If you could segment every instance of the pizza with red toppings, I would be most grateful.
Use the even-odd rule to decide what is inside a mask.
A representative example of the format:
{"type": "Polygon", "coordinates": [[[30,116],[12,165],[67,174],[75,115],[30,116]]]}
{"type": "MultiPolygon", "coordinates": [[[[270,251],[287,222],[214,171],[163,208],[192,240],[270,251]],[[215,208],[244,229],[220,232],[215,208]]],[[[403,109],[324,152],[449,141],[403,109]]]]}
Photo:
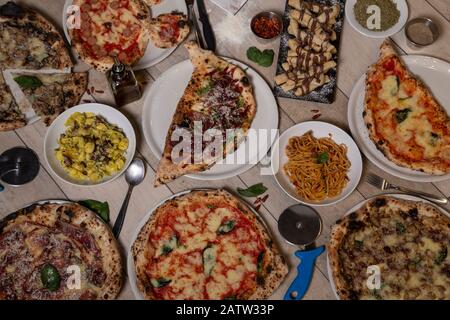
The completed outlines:
{"type": "Polygon", "coordinates": [[[156,186],[167,183],[183,175],[205,171],[237,149],[245,139],[256,113],[256,103],[253,93],[253,88],[244,70],[228,61],[216,56],[213,52],[201,49],[196,43],[190,42],[185,45],[189,53],[194,69],[192,76],[183,95],[178,104],[167,134],[165,146],[157,171],[155,181],[156,186]],[[194,138],[199,131],[203,139],[194,138]]]}
{"type": "Polygon", "coordinates": [[[49,203],[34,205],[10,215],[4,219],[0,221],[0,299],[17,300],[55,300],[78,299],[114,299],[120,291],[122,284],[122,265],[117,243],[107,225],[93,212],[77,204],[71,203],[62,204],[49,203]]]}
{"type": "Polygon", "coordinates": [[[163,48],[170,48],[175,46],[182,42],[188,35],[190,31],[188,19],[186,15],[182,13],[176,12],[171,12],[173,13],[159,15],[157,18],[153,19],[150,23],[150,37],[153,43],[156,47],[163,48]]]}
{"type": "Polygon", "coordinates": [[[381,46],[381,56],[378,62],[369,69],[366,80],[366,95],[364,117],[371,138],[378,148],[386,157],[397,165],[435,175],[442,175],[450,173],[450,119],[445,110],[432,95],[429,89],[408,70],[388,40],[381,46]]]}
{"type": "Polygon", "coordinates": [[[271,239],[263,223],[245,204],[224,190],[197,190],[168,200],[156,209],[149,220],[140,231],[132,247],[133,256],[138,288],[146,299],[157,300],[183,300],[264,299],[272,295],[284,279],[288,270],[284,259],[271,239]]]}
{"type": "Polygon", "coordinates": [[[150,20],[150,11],[148,6],[141,0],[74,0],[72,5],[78,5],[80,9],[80,15],[81,24],[80,28],[75,28],[69,29],[70,36],[72,40],[72,44],[75,48],[83,61],[94,66],[97,70],[105,72],[109,70],[114,63],[114,56],[124,64],[131,65],[137,62],[145,53],[149,39],[148,25],[150,20]]]}

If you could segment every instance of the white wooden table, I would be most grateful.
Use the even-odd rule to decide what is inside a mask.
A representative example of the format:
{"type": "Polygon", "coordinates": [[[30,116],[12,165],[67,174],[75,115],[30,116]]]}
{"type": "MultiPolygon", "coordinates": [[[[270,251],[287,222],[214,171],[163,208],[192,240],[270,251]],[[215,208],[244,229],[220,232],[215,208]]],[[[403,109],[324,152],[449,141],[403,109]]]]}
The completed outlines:
{"type": "MultiPolygon", "coordinates": [[[[134,124],[138,138],[137,155],[145,159],[147,166],[147,174],[145,180],[133,193],[124,227],[119,239],[125,256],[130,245],[131,239],[139,222],[149,210],[162,200],[174,193],[187,189],[199,187],[210,187],[227,188],[234,190],[239,187],[244,188],[261,182],[268,187],[269,198],[260,210],[272,229],[292,269],[287,279],[272,298],[277,299],[282,298],[289,284],[294,277],[297,262],[293,255],[295,248],[285,243],[276,231],[277,220],[282,211],[295,202],[281,191],[272,176],[260,176],[260,168],[257,166],[242,175],[222,181],[206,182],[183,178],[158,188],[153,187],[154,174],[158,160],[145,143],[140,125],[143,103],[143,99],[120,109],[134,124]]],[[[52,175],[44,161],[43,144],[46,127],[39,122],[12,132],[0,133],[0,153],[14,146],[26,145],[36,151],[41,160],[41,169],[38,177],[32,182],[19,188],[7,187],[0,195],[0,218],[9,213],[33,201],[47,199],[96,199],[109,202],[111,210],[111,218],[114,222],[127,189],[124,176],[105,186],[88,189],[70,186],[52,175]]],[[[279,99],[280,123],[281,132],[295,124],[312,119],[314,113],[310,110],[320,110],[320,120],[332,123],[348,131],[347,114],[347,102],[353,86],[356,81],[377,58],[378,50],[382,40],[375,40],[363,37],[345,23],[339,55],[338,86],[335,104],[325,105],[283,99],[279,99]]],[[[262,49],[272,48],[278,53],[279,41],[266,45],[259,44],[248,29],[250,18],[259,11],[268,9],[283,12],[286,0],[249,0],[236,17],[236,21],[242,24],[245,33],[235,36],[244,38],[240,45],[230,39],[224,38],[217,32],[218,54],[235,58],[255,68],[272,85],[276,63],[270,68],[261,68],[247,60],[245,53],[248,47],[255,45],[262,49]]],[[[409,0],[410,18],[427,15],[439,22],[441,33],[440,41],[422,51],[413,51],[406,44],[405,34],[401,32],[392,38],[402,54],[424,54],[450,61],[450,0],[409,0]]],[[[348,210],[359,202],[378,194],[380,191],[362,181],[356,191],[344,201],[336,205],[318,209],[324,223],[324,231],[318,243],[320,246],[328,241],[330,226],[348,210]]],[[[305,299],[334,299],[328,280],[325,253],[318,260],[311,285],[305,299]]],[[[365,173],[372,172],[387,178],[395,183],[440,195],[450,196],[450,182],[435,183],[413,183],[400,180],[383,172],[368,161],[364,159],[365,173]]],[[[86,96],[88,100],[114,105],[113,98],[104,75],[93,70],[81,62],[74,69],[78,71],[90,70],[90,87],[94,86],[96,90],[92,97],[86,96]]],[[[169,58],[157,65],[139,73],[139,78],[146,83],[146,91],[151,86],[153,81],[171,66],[188,58],[184,48],[180,47],[169,58]]],[[[60,27],[64,0],[22,0],[17,2],[36,8],[60,27]]],[[[206,0],[214,30],[225,17],[225,12],[206,0]]],[[[127,281],[119,298],[124,299],[134,299],[127,281]]]]}

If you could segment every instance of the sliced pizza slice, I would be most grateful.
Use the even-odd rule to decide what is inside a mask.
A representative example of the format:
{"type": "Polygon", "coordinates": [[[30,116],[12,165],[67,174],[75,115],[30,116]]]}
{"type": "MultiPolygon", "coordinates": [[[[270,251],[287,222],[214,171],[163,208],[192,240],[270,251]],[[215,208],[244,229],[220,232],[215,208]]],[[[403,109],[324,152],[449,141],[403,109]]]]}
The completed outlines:
{"type": "Polygon", "coordinates": [[[20,73],[18,74],[12,74],[14,80],[20,87],[24,95],[37,115],[41,116],[43,121],[47,126],[51,124],[56,117],[67,109],[76,105],[80,100],[87,88],[88,78],[87,73],[42,74],[34,74],[20,73]]]}
{"type": "Polygon", "coordinates": [[[0,71],[0,131],[8,131],[12,130],[17,129],[26,125],[26,123],[24,115],[19,108],[10,91],[3,77],[3,75],[0,71]]]}
{"type": "Polygon", "coordinates": [[[424,172],[428,174],[441,175],[450,173],[450,119],[446,111],[433,96],[429,89],[415,76],[409,71],[396,52],[389,40],[381,46],[381,56],[377,63],[370,67],[366,80],[366,93],[364,117],[370,137],[380,151],[391,161],[400,166],[424,172]]]}
{"type": "Polygon", "coordinates": [[[57,69],[62,69],[69,68],[73,66],[69,53],[65,45],[63,38],[56,28],[41,15],[35,11],[18,5],[11,1],[0,7],[0,44],[0,68],[5,69],[40,69],[44,68],[57,69]]]}
{"type": "Polygon", "coordinates": [[[160,15],[156,18],[151,20],[149,29],[150,31],[150,37],[156,47],[163,48],[170,48],[175,46],[181,43],[188,35],[190,31],[188,19],[186,15],[182,13],[178,12],[174,12],[160,15]]]}
{"type": "Polygon", "coordinates": [[[183,175],[205,171],[238,148],[245,138],[254,118],[256,111],[256,104],[253,94],[253,88],[244,71],[239,67],[215,55],[210,51],[203,50],[196,44],[192,42],[186,44],[194,70],[192,77],[177,107],[167,134],[165,147],[157,171],[155,185],[167,183],[183,175]]]}

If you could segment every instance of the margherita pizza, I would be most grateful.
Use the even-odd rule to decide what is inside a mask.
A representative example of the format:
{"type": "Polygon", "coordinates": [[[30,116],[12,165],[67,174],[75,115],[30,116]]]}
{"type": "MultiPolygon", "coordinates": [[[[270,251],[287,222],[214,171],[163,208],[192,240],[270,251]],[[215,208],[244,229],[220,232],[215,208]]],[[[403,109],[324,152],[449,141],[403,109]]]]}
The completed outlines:
{"type": "Polygon", "coordinates": [[[156,209],[149,220],[141,230],[132,248],[138,287],[146,299],[172,300],[187,299],[263,299],[269,297],[281,283],[287,273],[287,265],[261,222],[250,209],[236,198],[224,190],[210,190],[206,191],[194,191],[167,201],[156,209]]]}
{"type": "Polygon", "coordinates": [[[440,175],[450,173],[450,119],[444,108],[440,105],[424,85],[408,71],[390,43],[386,41],[381,48],[381,56],[378,62],[369,69],[366,81],[366,94],[364,118],[371,138],[379,150],[384,153],[386,157],[398,165],[430,174],[440,175]]]}
{"type": "Polygon", "coordinates": [[[150,12],[148,6],[141,0],[74,0],[72,4],[80,6],[81,20],[81,28],[75,28],[69,29],[70,34],[73,44],[83,61],[94,66],[97,70],[105,72],[109,70],[114,63],[114,57],[116,57],[125,64],[131,65],[137,62],[144,54],[149,40],[148,31],[148,25],[150,17],[150,12]]]}
{"type": "Polygon", "coordinates": [[[34,205],[9,216],[0,222],[0,299],[29,300],[84,299],[114,299],[120,291],[122,283],[122,270],[121,259],[117,244],[108,226],[93,212],[77,204],[49,204],[34,205]]]}
{"type": "MultiPolygon", "coordinates": [[[[200,49],[197,44],[191,42],[186,45],[194,70],[192,77],[178,105],[167,134],[165,147],[157,171],[155,185],[167,183],[185,174],[201,172],[206,170],[235,150],[244,140],[256,113],[256,104],[253,94],[253,88],[245,72],[239,67],[227,61],[216,56],[213,52],[200,49]],[[205,138],[196,146],[193,138],[197,130],[201,130],[201,134],[205,136],[210,134],[221,135],[224,143],[219,145],[214,151],[208,148],[207,138],[215,141],[214,137],[205,138]],[[192,146],[188,152],[184,151],[179,154],[172,152],[183,136],[191,136],[192,146]]],[[[186,144],[186,140],[180,142],[186,144]]]]}
{"type": "Polygon", "coordinates": [[[189,24],[187,16],[182,13],[176,12],[171,12],[173,13],[159,15],[157,18],[153,19],[150,23],[150,37],[153,43],[156,47],[163,48],[170,48],[175,46],[182,42],[188,35],[190,31],[189,24]]]}
{"type": "Polygon", "coordinates": [[[450,300],[450,257],[448,253],[450,246],[450,218],[432,205],[389,197],[381,197],[369,201],[359,210],[338,221],[333,228],[330,242],[328,248],[329,261],[337,293],[341,299],[379,299],[394,300],[437,299],[450,300]],[[369,278],[377,270],[381,280],[378,284],[369,278]]]}

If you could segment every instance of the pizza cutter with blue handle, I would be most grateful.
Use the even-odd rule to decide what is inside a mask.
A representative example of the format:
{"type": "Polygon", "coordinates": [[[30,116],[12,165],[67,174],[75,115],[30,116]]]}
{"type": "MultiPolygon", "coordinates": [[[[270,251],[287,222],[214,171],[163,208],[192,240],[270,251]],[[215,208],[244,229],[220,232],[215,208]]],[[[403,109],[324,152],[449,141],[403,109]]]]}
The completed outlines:
{"type": "Polygon", "coordinates": [[[290,286],[284,297],[284,300],[301,300],[306,293],[309,287],[313,273],[315,261],[325,250],[324,246],[309,250],[305,249],[309,247],[314,247],[314,243],[321,233],[322,229],[322,222],[320,217],[316,211],[310,207],[303,205],[295,205],[285,210],[280,217],[278,221],[278,229],[280,233],[289,244],[299,246],[301,249],[295,253],[295,256],[300,259],[300,263],[297,268],[297,273],[296,277],[290,286]]]}

